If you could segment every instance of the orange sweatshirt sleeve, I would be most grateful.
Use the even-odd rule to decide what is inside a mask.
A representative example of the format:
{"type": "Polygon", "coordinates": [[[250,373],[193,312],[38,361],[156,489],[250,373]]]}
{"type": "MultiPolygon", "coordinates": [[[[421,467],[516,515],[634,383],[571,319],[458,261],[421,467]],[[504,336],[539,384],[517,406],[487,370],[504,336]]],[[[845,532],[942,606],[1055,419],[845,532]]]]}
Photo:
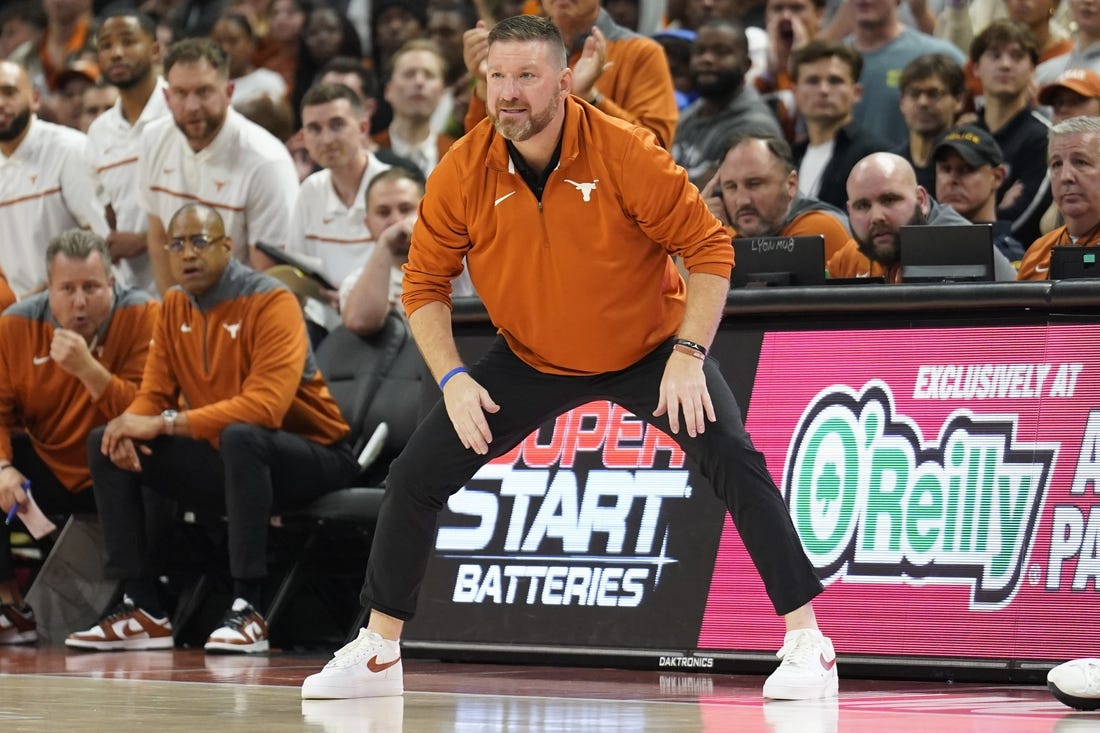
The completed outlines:
{"type": "Polygon", "coordinates": [[[251,344],[249,372],[236,396],[186,411],[192,437],[206,440],[216,447],[222,430],[231,423],[247,423],[273,429],[279,428],[293,401],[302,377],[308,349],[304,323],[297,300],[289,291],[280,288],[262,295],[248,297],[247,311],[242,314],[242,328],[252,333],[240,337],[242,341],[251,344]]]}
{"type": "MultiPolygon", "coordinates": [[[[402,304],[407,316],[430,302],[441,302],[450,307],[451,282],[463,271],[463,260],[470,246],[465,212],[454,208],[457,200],[465,197],[443,196],[432,194],[422,198],[412,236],[408,263],[403,266],[402,304]],[[441,277],[430,273],[445,273],[441,277]]],[[[441,161],[433,171],[426,188],[430,193],[436,190],[457,192],[463,190],[462,172],[458,163],[459,156],[449,156],[441,161]]]]}
{"type": "Polygon", "coordinates": [[[174,307],[178,309],[178,299],[174,305],[173,300],[183,295],[175,291],[169,291],[155,321],[143,371],[141,385],[137,394],[126,411],[131,413],[149,416],[158,415],[164,410],[179,405],[179,387],[171,370],[169,360],[169,350],[170,340],[167,322],[174,307]]]}
{"type": "Polygon", "coordinates": [[[136,396],[142,377],[159,311],[159,305],[155,300],[139,305],[128,306],[116,312],[111,323],[112,336],[123,340],[118,344],[124,359],[121,368],[112,373],[109,384],[94,405],[108,420],[118,416],[128,408],[136,396]]]}
{"type": "Polygon", "coordinates": [[[688,272],[710,274],[730,279],[733,263],[733,247],[728,231],[710,211],[696,186],[691,183],[685,170],[675,163],[671,155],[660,149],[649,133],[635,130],[634,135],[641,143],[629,147],[623,160],[620,181],[645,181],[645,185],[629,186],[623,190],[631,194],[624,203],[648,238],[663,244],[669,254],[682,256],[688,272]]]}

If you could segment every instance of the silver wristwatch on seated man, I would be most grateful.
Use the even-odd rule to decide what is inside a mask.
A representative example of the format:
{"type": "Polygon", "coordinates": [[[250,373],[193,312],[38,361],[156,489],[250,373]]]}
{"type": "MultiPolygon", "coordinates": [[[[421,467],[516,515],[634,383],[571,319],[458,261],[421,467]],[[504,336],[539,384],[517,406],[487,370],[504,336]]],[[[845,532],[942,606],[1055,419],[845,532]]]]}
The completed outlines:
{"type": "Polygon", "coordinates": [[[172,409],[166,409],[161,414],[162,419],[164,420],[166,432],[169,436],[174,435],[175,427],[175,422],[179,415],[179,411],[172,409]]]}

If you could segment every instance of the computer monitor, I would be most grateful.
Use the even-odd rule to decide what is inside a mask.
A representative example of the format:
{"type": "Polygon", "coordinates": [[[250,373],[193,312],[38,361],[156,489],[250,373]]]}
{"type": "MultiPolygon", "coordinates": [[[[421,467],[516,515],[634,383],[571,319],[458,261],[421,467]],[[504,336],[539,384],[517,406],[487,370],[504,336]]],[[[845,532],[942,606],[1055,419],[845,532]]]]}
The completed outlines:
{"type": "Polygon", "coordinates": [[[824,235],[786,237],[781,236],[733,238],[735,265],[732,275],[732,286],[736,288],[748,287],[825,285],[824,235]]]}
{"type": "Polygon", "coordinates": [[[1075,278],[1093,278],[1100,277],[1100,248],[1067,245],[1065,246],[1056,246],[1051,249],[1051,255],[1049,267],[1049,279],[1056,280],[1075,278]]]}
{"type": "Polygon", "coordinates": [[[995,280],[992,224],[972,224],[968,225],[914,225],[901,227],[899,237],[901,280],[906,283],[935,282],[971,282],[995,280]]]}

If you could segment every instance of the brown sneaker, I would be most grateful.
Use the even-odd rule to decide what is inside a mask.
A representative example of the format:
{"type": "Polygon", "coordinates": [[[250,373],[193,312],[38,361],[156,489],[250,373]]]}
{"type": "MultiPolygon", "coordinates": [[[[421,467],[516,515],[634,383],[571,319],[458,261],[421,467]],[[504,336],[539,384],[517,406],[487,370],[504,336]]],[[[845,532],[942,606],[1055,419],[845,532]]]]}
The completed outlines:
{"type": "Polygon", "coordinates": [[[37,627],[33,611],[29,605],[24,605],[22,609],[17,608],[13,605],[4,604],[0,606],[0,645],[12,645],[30,643],[37,641],[37,627]]]}
{"type": "Polygon", "coordinates": [[[66,639],[65,644],[72,648],[96,650],[102,651],[172,649],[174,646],[171,623],[167,618],[156,618],[134,605],[128,596],[124,596],[119,605],[96,625],[85,631],[72,633],[66,639]]]}
{"type": "Polygon", "coordinates": [[[265,652],[269,649],[267,625],[262,616],[243,598],[237,598],[223,620],[223,625],[210,635],[204,647],[206,651],[229,653],[250,653],[265,652]]]}

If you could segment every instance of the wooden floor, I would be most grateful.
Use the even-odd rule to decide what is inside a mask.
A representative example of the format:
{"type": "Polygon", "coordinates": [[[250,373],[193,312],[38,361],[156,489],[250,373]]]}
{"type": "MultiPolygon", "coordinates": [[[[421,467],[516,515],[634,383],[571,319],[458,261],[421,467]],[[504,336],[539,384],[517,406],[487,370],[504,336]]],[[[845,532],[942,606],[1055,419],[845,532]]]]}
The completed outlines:
{"type": "Polygon", "coordinates": [[[925,683],[842,679],[840,700],[805,703],[761,701],[762,677],[648,672],[602,669],[461,664],[405,660],[405,697],[339,701],[302,701],[298,690],[303,678],[323,666],[327,657],[280,654],[247,657],[206,655],[200,650],[117,653],[70,653],[60,646],[0,647],[0,731],[91,731],[171,733],[175,731],[311,731],[339,733],[350,731],[723,731],[782,733],[874,733],[918,731],[940,733],[1069,733],[1100,732],[1100,713],[1077,713],[1054,701],[1043,686],[925,683]]]}

